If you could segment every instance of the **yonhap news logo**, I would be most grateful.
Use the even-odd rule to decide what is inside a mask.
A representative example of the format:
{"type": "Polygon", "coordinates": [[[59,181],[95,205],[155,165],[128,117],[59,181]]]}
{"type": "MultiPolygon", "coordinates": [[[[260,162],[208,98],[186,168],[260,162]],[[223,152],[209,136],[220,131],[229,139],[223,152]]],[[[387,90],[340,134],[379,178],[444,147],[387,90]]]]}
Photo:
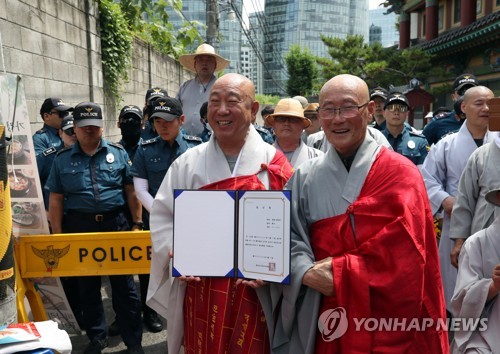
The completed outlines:
{"type": "MultiPolygon", "coordinates": [[[[354,325],[354,331],[366,331],[370,332],[379,331],[425,331],[432,328],[437,331],[477,331],[481,332],[487,329],[488,318],[440,318],[436,319],[430,318],[352,318],[351,320],[354,325]]],[[[341,307],[336,307],[338,308],[325,310],[319,317],[318,322],[318,328],[324,341],[329,342],[341,337],[346,333],[350,322],[348,318],[345,308],[341,307]]]]}
{"type": "Polygon", "coordinates": [[[318,328],[325,342],[330,342],[344,335],[347,330],[348,326],[348,322],[347,318],[346,311],[343,307],[337,307],[337,308],[324,311],[320,316],[318,320],[318,328]]]}

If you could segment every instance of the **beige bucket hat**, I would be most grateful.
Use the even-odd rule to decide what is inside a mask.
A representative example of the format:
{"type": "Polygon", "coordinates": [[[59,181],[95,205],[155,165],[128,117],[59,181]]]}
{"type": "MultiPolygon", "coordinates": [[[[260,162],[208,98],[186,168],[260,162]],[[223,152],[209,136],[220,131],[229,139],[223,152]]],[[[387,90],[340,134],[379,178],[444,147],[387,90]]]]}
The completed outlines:
{"type": "Polygon", "coordinates": [[[216,60],[216,67],[215,72],[222,71],[228,66],[230,62],[226,59],[220,56],[215,53],[215,49],[210,45],[206,43],[199,45],[194,54],[187,54],[179,56],[179,61],[183,67],[193,72],[196,72],[195,67],[195,57],[199,55],[208,55],[214,57],[216,60]]]}
{"type": "Polygon", "coordinates": [[[299,118],[303,120],[303,129],[308,127],[313,123],[309,119],[304,117],[304,110],[300,101],[290,98],[286,98],[280,100],[275,107],[274,113],[266,117],[266,123],[269,125],[274,125],[274,118],[278,116],[290,117],[294,117],[299,118]]]}

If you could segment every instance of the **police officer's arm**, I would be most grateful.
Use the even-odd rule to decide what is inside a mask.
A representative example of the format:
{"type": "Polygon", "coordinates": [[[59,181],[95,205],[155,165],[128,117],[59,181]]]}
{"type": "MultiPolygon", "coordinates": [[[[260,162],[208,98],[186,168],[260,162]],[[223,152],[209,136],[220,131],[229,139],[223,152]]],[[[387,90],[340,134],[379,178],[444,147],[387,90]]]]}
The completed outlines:
{"type": "Polygon", "coordinates": [[[142,206],[137,198],[134,188],[132,184],[125,184],[124,188],[127,200],[127,204],[130,212],[132,216],[132,220],[134,224],[132,225],[132,229],[138,229],[136,228],[142,229],[142,227],[138,227],[138,225],[133,225],[137,223],[142,224],[142,206]]]}
{"type": "Polygon", "coordinates": [[[51,192],[49,200],[49,220],[51,225],[52,233],[57,234],[62,233],[63,206],[64,200],[64,196],[63,194],[51,192]]]}

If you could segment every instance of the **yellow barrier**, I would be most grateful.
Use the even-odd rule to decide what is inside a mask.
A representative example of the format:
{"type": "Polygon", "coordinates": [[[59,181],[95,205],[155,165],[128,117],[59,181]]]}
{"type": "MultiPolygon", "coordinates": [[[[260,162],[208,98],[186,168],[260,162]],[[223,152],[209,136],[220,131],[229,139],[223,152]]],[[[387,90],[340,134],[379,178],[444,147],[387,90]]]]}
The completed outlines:
{"type": "Polygon", "coordinates": [[[43,235],[27,235],[18,237],[16,242],[17,288],[18,322],[27,322],[28,318],[24,304],[24,296],[28,299],[35,321],[45,321],[47,317],[41,299],[30,278],[73,276],[84,276],[134,274],[147,274],[150,270],[151,248],[150,231],[130,231],[128,232],[82,233],[43,235]]]}

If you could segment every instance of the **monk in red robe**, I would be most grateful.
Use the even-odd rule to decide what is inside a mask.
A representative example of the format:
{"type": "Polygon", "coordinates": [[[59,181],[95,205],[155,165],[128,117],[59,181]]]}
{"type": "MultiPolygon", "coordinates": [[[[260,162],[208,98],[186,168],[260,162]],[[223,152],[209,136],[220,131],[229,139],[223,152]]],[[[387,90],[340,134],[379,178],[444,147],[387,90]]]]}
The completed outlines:
{"type": "MultiPolygon", "coordinates": [[[[178,353],[182,345],[186,354],[202,353],[211,354],[225,353],[238,354],[265,354],[270,352],[270,335],[273,331],[273,319],[264,310],[256,291],[266,290],[269,286],[260,281],[247,281],[219,278],[182,277],[171,279],[169,262],[171,258],[173,222],[173,189],[216,189],[229,190],[242,189],[249,190],[272,189],[281,190],[294,171],[284,155],[272,146],[264,142],[253,126],[252,121],[258,109],[258,104],[255,100],[255,90],[251,81],[239,74],[227,74],[217,80],[210,91],[208,109],[208,121],[213,129],[213,135],[209,141],[180,156],[171,166],[155,198],[151,216],[152,255],[151,272],[147,304],[168,320],[168,353],[178,353]]],[[[208,253],[203,261],[211,261],[208,253]]],[[[197,222],[194,214],[192,222],[197,222]]]]}
{"type": "Polygon", "coordinates": [[[292,287],[285,288],[272,345],[276,353],[434,353],[448,353],[445,308],[442,284],[440,280],[437,248],[429,202],[421,175],[417,167],[403,157],[377,144],[365,131],[374,111],[374,102],[369,99],[368,87],[362,79],[351,75],[339,75],[326,82],[320,93],[318,114],[325,134],[332,147],[324,157],[307,162],[300,166],[289,182],[293,200],[292,219],[292,287]]]}

